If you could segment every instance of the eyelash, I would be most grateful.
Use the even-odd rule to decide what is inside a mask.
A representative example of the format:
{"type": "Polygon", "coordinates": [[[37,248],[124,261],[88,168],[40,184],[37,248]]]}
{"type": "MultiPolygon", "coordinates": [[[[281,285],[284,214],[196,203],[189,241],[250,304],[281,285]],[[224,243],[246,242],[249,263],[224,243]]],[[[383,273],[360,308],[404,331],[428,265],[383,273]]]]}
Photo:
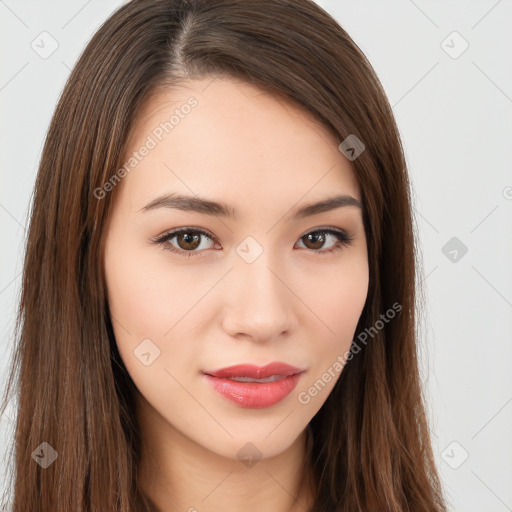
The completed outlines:
{"type": "MultiPolygon", "coordinates": [[[[216,240],[213,234],[206,230],[195,228],[180,228],[165,233],[151,240],[150,243],[157,245],[161,245],[163,250],[167,250],[184,257],[193,257],[204,251],[186,251],[177,249],[170,244],[165,243],[183,233],[199,234],[207,237],[214,241],[216,240]]],[[[333,228],[324,228],[326,229],[321,229],[310,231],[301,236],[299,240],[310,234],[329,234],[335,236],[338,240],[334,246],[329,249],[316,251],[314,250],[310,251],[318,255],[325,255],[340,250],[345,247],[350,245],[354,238],[341,230],[333,228]]]]}

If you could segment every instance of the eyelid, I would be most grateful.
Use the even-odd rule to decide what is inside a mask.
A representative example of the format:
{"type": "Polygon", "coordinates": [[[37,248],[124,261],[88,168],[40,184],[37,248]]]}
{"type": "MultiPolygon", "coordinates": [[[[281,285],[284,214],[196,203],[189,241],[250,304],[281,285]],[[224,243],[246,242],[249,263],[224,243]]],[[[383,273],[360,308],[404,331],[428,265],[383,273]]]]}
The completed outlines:
{"type": "MultiPolygon", "coordinates": [[[[318,255],[323,255],[334,252],[352,244],[354,237],[346,230],[332,226],[321,226],[306,231],[298,237],[298,242],[307,235],[315,233],[325,233],[333,235],[337,237],[337,241],[334,246],[328,249],[320,250],[309,250],[318,255]]],[[[150,244],[161,245],[182,233],[196,233],[205,236],[215,242],[219,242],[216,236],[207,229],[203,228],[188,226],[169,230],[149,240],[150,244]]],[[[180,256],[189,257],[199,255],[206,250],[198,251],[188,251],[172,248],[163,247],[164,250],[168,250],[180,256]]]]}
{"type": "MultiPolygon", "coordinates": [[[[157,236],[150,239],[148,243],[156,245],[161,245],[173,238],[174,238],[182,233],[196,233],[211,239],[213,242],[218,241],[214,234],[205,228],[201,228],[189,226],[178,228],[168,230],[157,236]]],[[[198,254],[205,251],[182,251],[184,253],[187,255],[191,255],[198,254]]],[[[180,250],[175,248],[171,249],[167,248],[163,248],[165,249],[177,253],[181,252],[180,250]]]]}

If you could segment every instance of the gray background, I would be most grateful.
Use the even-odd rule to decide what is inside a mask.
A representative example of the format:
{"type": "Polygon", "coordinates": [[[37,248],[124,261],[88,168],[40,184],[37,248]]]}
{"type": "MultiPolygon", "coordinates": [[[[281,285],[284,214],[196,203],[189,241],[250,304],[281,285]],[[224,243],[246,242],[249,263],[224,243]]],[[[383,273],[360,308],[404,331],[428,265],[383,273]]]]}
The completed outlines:
{"type": "MultiPolygon", "coordinates": [[[[422,324],[421,358],[436,458],[453,512],[512,512],[512,346],[511,341],[512,313],[512,66],[511,51],[512,4],[511,0],[469,1],[317,1],[336,18],[366,54],[382,82],[392,104],[405,147],[415,198],[415,214],[423,257],[422,266],[428,301],[422,324]]],[[[45,134],[57,100],[72,66],[92,34],[122,1],[32,1],[0,0],[0,107],[1,111],[0,138],[0,326],[1,332],[0,374],[4,383],[12,347],[12,330],[19,291],[28,208],[45,134]],[[43,59],[39,52],[51,50],[52,39],[41,32],[47,31],[59,46],[43,59]]],[[[0,455],[6,452],[12,431],[12,408],[0,421],[0,455]]],[[[0,482],[8,471],[5,456],[0,466],[0,482]]]]}

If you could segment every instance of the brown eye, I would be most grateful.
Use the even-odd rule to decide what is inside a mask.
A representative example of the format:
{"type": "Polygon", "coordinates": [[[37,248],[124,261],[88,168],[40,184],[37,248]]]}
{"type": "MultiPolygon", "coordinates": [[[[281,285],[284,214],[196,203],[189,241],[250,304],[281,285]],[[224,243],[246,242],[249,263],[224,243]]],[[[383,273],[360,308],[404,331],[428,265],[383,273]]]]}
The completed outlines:
{"type": "Polygon", "coordinates": [[[202,247],[204,239],[209,240],[213,243],[213,236],[208,232],[198,229],[183,228],[166,233],[153,240],[153,244],[162,245],[163,250],[168,250],[182,256],[188,257],[198,255],[205,249],[211,248],[213,246],[202,247]],[[174,243],[172,242],[176,239],[174,243]]]}
{"type": "Polygon", "coordinates": [[[196,234],[192,235],[188,232],[184,232],[174,236],[180,249],[187,250],[193,250],[197,248],[200,244],[200,239],[202,235],[198,235],[196,234]]]}
{"type": "MultiPolygon", "coordinates": [[[[201,229],[181,228],[164,234],[152,240],[152,243],[159,245],[164,249],[185,257],[200,255],[205,252],[203,249],[213,248],[214,244],[214,236],[210,233],[201,229]],[[212,243],[206,247],[202,247],[204,238],[212,243]]],[[[316,254],[321,255],[331,253],[351,244],[353,238],[345,232],[338,229],[331,228],[312,231],[303,236],[299,239],[305,246],[305,248],[316,254]],[[332,237],[334,241],[329,248],[322,249],[332,237]]]]}
{"type": "Polygon", "coordinates": [[[352,241],[352,237],[343,231],[330,228],[332,229],[326,229],[313,231],[299,238],[303,242],[307,249],[311,249],[315,253],[321,255],[330,253],[349,245],[352,241]],[[329,237],[334,238],[336,242],[326,249],[321,249],[329,238],[329,237]]]}
{"type": "Polygon", "coordinates": [[[319,232],[319,234],[311,233],[304,236],[303,239],[308,240],[306,241],[308,242],[304,244],[310,248],[316,250],[321,249],[325,242],[326,237],[324,232],[319,232]],[[309,246],[307,245],[310,244],[309,246]]]}

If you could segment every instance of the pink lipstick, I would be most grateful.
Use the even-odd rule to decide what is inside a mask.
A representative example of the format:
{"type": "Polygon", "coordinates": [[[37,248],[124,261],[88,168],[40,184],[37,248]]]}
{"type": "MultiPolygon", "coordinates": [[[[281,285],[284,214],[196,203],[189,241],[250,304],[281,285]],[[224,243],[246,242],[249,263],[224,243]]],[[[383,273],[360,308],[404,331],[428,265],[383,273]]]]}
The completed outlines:
{"type": "Polygon", "coordinates": [[[239,406],[247,408],[262,408],[269,407],[279,402],[291,393],[296,386],[304,370],[281,362],[274,362],[262,367],[248,364],[232,366],[215,370],[202,370],[205,377],[214,390],[218,392],[227,399],[239,406]]]}

